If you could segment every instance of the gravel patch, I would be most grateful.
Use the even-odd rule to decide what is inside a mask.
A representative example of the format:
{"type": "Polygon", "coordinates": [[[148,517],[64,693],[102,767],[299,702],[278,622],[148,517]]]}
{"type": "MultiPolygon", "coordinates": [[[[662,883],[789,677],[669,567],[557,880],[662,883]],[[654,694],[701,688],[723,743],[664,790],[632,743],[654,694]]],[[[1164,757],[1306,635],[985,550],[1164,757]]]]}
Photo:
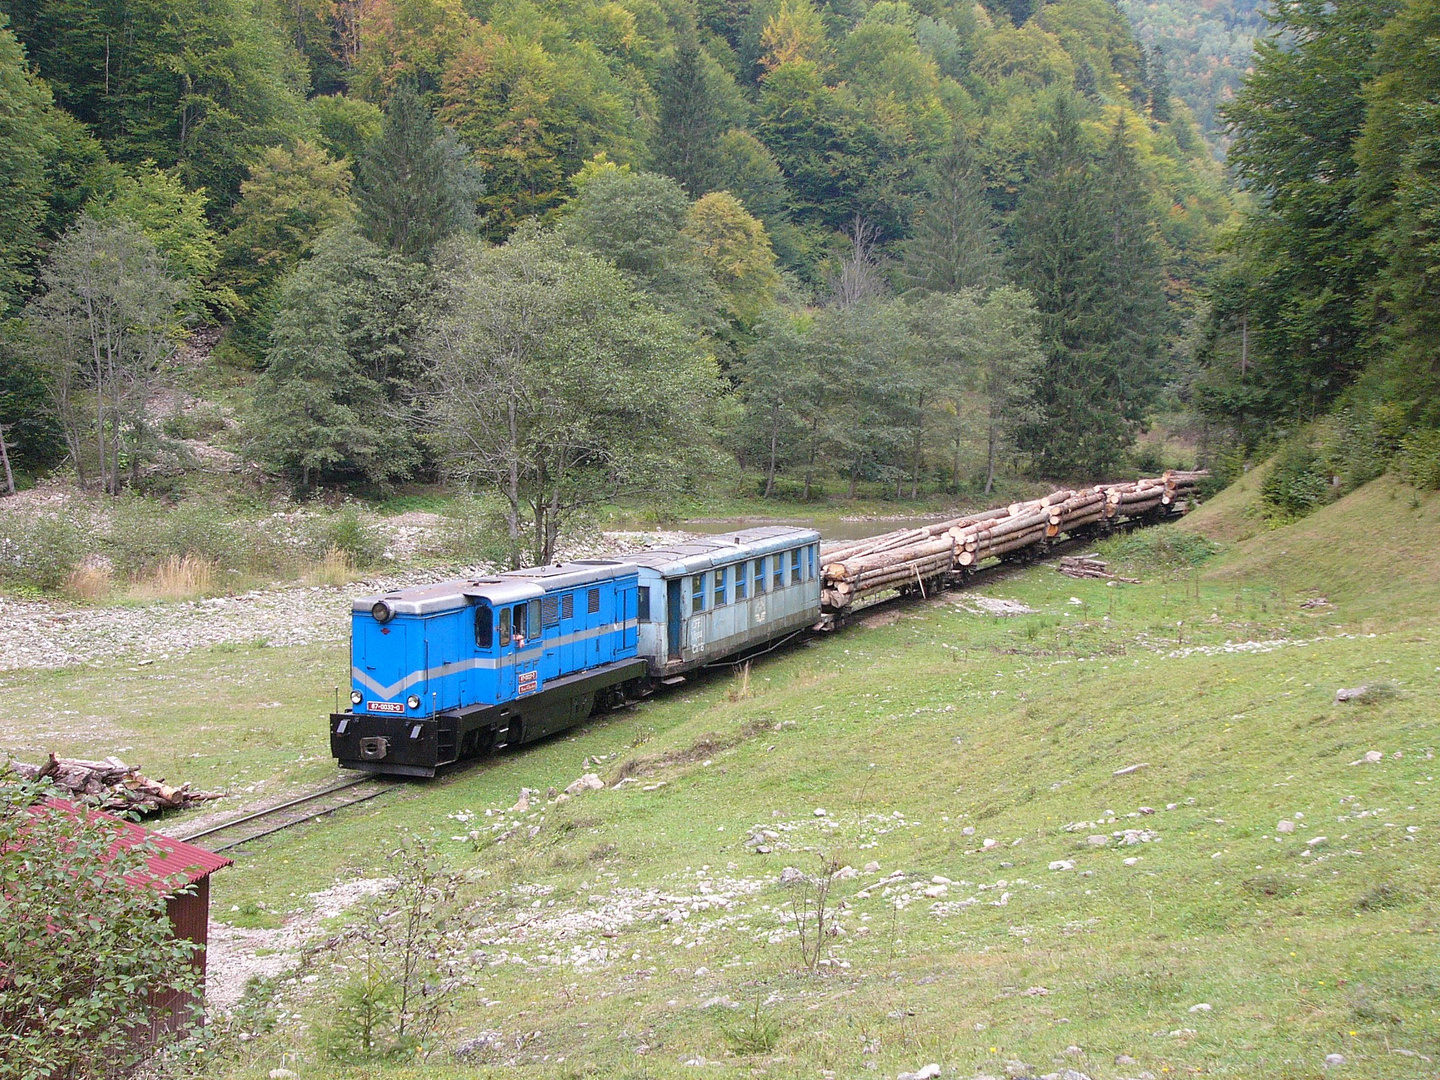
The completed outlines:
{"type": "MultiPolygon", "coordinates": [[[[292,586],[182,602],[159,602],[143,606],[87,607],[56,600],[21,600],[0,597],[0,670],[50,669],[120,660],[170,659],[214,645],[258,643],[279,647],[348,641],[351,598],[368,593],[383,592],[442,579],[491,572],[490,566],[422,568],[391,573],[339,586],[292,586]]],[[[614,532],[563,553],[566,558],[594,557],[672,543],[687,535],[673,532],[614,532]]],[[[404,527],[421,532],[428,524],[411,520],[404,527]]]]}

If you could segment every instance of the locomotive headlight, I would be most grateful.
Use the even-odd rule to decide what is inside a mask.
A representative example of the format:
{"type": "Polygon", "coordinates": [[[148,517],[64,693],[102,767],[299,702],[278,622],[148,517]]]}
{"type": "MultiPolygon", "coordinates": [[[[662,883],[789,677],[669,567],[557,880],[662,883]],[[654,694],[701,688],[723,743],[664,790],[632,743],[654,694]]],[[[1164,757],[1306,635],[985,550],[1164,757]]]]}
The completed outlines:
{"type": "Polygon", "coordinates": [[[393,617],[394,613],[390,605],[386,601],[382,600],[377,602],[372,606],[371,613],[376,621],[383,624],[389,621],[393,617]]]}
{"type": "Polygon", "coordinates": [[[407,707],[412,710],[419,710],[421,703],[421,698],[417,695],[410,695],[406,701],[407,707]]]}
{"type": "Polygon", "coordinates": [[[353,705],[359,705],[363,699],[363,694],[357,690],[352,690],[350,694],[350,699],[353,705]]]}

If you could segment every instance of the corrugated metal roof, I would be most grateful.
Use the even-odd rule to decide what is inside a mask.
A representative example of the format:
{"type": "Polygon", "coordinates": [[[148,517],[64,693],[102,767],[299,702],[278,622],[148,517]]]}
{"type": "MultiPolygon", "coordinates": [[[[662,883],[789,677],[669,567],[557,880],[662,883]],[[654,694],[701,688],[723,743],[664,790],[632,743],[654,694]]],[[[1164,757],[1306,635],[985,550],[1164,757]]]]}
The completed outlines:
{"type": "Polygon", "coordinates": [[[48,798],[30,809],[32,814],[40,812],[42,807],[74,816],[86,813],[91,820],[103,819],[117,824],[121,831],[111,851],[112,856],[122,850],[129,850],[148,842],[159,850],[148,856],[146,872],[126,876],[127,882],[138,887],[148,886],[161,887],[168,884],[178,875],[184,874],[187,884],[195,884],[219,869],[233,865],[233,860],[185,842],[151,831],[136,823],[94,810],[87,811],[65,800],[48,798]]]}

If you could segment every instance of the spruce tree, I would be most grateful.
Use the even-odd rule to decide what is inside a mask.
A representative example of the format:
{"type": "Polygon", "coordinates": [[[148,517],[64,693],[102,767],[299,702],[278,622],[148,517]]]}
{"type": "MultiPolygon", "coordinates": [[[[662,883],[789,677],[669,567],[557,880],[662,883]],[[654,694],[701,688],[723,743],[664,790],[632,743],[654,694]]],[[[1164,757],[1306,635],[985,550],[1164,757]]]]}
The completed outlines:
{"type": "Polygon", "coordinates": [[[660,132],[654,158],[654,168],[677,181],[693,198],[706,193],[719,164],[718,141],[726,126],[725,110],[711,89],[704,52],[692,32],[677,43],[675,60],[665,72],[659,84],[660,132]]]}
{"type": "Polygon", "coordinates": [[[1051,131],[1037,163],[1037,174],[1021,199],[1014,218],[1016,281],[1035,296],[1046,357],[1036,394],[1042,416],[1022,434],[1022,445],[1032,453],[1035,468],[1045,475],[1091,477],[1115,466],[1133,437],[1149,394],[1163,292],[1137,164],[1119,127],[1103,162],[1097,167],[1086,152],[1074,100],[1064,95],[1056,100],[1051,131]]]}
{"type": "Polygon", "coordinates": [[[357,190],[361,221],[367,236],[375,243],[407,258],[426,257],[442,239],[454,232],[474,229],[477,202],[482,192],[481,176],[470,161],[470,152],[450,130],[438,124],[416,90],[406,84],[395,91],[388,102],[380,136],[361,160],[357,190]]]}
{"type": "Polygon", "coordinates": [[[926,175],[926,194],[915,213],[910,237],[904,244],[900,276],[906,287],[932,292],[954,293],[970,287],[992,287],[999,278],[998,247],[992,212],[985,196],[983,179],[964,131],[957,130],[949,147],[933,164],[926,175]]]}

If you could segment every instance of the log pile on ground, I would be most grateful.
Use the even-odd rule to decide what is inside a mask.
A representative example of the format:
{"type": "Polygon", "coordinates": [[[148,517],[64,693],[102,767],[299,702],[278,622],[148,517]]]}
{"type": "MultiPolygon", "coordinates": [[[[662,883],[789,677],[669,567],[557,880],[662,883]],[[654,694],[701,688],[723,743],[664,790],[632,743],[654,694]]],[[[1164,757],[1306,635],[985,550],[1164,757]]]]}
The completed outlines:
{"type": "Polygon", "coordinates": [[[1109,572],[1105,562],[1091,556],[1064,556],[1059,560],[1059,564],[1056,568],[1059,573],[1072,578],[1081,579],[1101,579],[1112,580],[1135,584],[1141,583],[1138,579],[1121,577],[1109,572]]]}
{"type": "Polygon", "coordinates": [[[145,777],[136,766],[131,766],[112,756],[100,761],[60,758],[52,751],[44,765],[36,766],[16,761],[11,763],[16,772],[24,778],[45,782],[73,798],[87,800],[103,811],[148,814],[170,809],[180,809],[225,797],[225,793],[194,791],[188,782],[175,787],[145,777]]]}
{"type": "Polygon", "coordinates": [[[1107,532],[1121,523],[1185,513],[1199,480],[1208,474],[1204,470],[1192,472],[1169,471],[1162,476],[1077,489],[1061,489],[1041,498],[917,528],[905,529],[858,541],[839,542],[822,547],[822,607],[828,612],[842,612],[862,597],[884,590],[913,586],[922,591],[947,575],[972,569],[988,558],[1006,558],[1025,551],[1044,551],[1046,544],[1064,534],[1071,536],[1107,532]]]}

